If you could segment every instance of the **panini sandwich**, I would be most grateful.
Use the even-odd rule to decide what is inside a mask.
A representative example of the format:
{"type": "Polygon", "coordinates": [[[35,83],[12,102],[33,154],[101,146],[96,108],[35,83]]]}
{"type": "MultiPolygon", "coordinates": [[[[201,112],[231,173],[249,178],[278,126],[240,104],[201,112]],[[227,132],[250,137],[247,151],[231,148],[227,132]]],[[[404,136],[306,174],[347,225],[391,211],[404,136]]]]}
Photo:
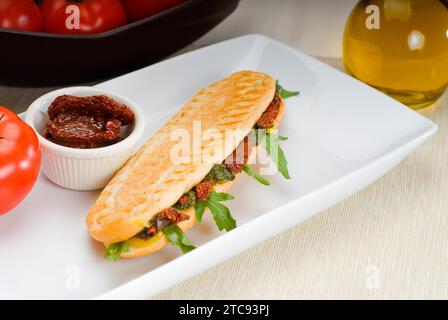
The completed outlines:
{"type": "MultiPolygon", "coordinates": [[[[299,94],[285,90],[270,76],[261,72],[240,71],[200,91],[167,123],[153,136],[140,149],[111,180],[88,213],[87,226],[92,237],[106,246],[106,257],[112,260],[140,257],[159,251],[169,243],[180,248],[185,253],[195,248],[184,232],[202,221],[204,213],[210,211],[219,229],[228,231],[236,227],[236,222],[223,202],[234,198],[227,192],[234,181],[241,173],[246,173],[265,185],[270,183],[250,166],[259,146],[265,147],[269,155],[273,145],[277,149],[273,160],[283,177],[289,178],[286,159],[278,144],[283,138],[274,133],[284,114],[285,108],[284,98],[299,94]],[[172,140],[172,131],[182,129],[192,137],[194,122],[200,122],[202,132],[211,129],[221,133],[234,131],[233,141],[222,141],[224,151],[214,162],[206,161],[196,161],[172,162],[172,149],[176,147],[178,142],[172,140]]],[[[217,144],[213,139],[201,140],[200,150],[204,153],[210,152],[217,144]]]]}

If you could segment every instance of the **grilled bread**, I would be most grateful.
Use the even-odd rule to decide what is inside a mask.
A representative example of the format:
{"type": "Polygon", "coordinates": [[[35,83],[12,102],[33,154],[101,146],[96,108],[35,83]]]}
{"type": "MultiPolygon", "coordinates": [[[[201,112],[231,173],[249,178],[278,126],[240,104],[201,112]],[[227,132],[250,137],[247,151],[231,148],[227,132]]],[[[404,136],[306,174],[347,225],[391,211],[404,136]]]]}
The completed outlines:
{"type": "MultiPolygon", "coordinates": [[[[276,87],[275,80],[265,73],[242,71],[234,74],[202,90],[192,99],[139,150],[117,173],[103,191],[89,212],[87,218],[87,226],[92,237],[106,245],[127,240],[130,248],[122,257],[130,258],[145,255],[159,250],[168,242],[160,231],[151,239],[144,242],[138,239],[131,239],[145,227],[150,220],[163,210],[175,204],[182,195],[190,190],[202,180],[215,164],[198,161],[177,164],[170,161],[171,150],[178,142],[171,140],[171,131],[182,128],[192,137],[194,122],[200,122],[202,131],[213,129],[223,133],[227,131],[235,132],[234,141],[239,143],[245,138],[274,98],[276,87]]],[[[186,230],[195,224],[194,208],[183,211],[191,218],[178,224],[181,229],[186,230]]],[[[235,146],[228,138],[222,142],[227,153],[223,153],[221,161],[231,154],[235,146]]],[[[202,152],[211,152],[217,142],[212,140],[204,140],[202,144],[202,152]]],[[[231,181],[214,188],[219,192],[226,190],[230,187],[231,181]]],[[[276,120],[278,124],[283,114],[284,108],[283,104],[276,120]]],[[[256,150],[252,150],[252,156],[256,150]]]]}
{"type": "MultiPolygon", "coordinates": [[[[130,249],[126,252],[121,253],[121,258],[136,258],[154,253],[164,248],[169,242],[160,230],[154,237],[149,240],[143,240],[136,238],[126,241],[130,249]]],[[[191,217],[187,220],[181,222],[177,225],[184,231],[186,231],[193,227],[197,222],[195,215],[195,208],[190,208],[181,212],[191,217]]],[[[235,180],[216,185],[213,191],[220,192],[225,192],[230,189],[235,180]]],[[[277,127],[283,117],[285,108],[284,103],[281,103],[280,111],[275,121],[274,128],[277,127]]],[[[259,147],[252,147],[249,153],[249,163],[252,163],[254,158],[255,157],[259,147]]],[[[235,176],[237,178],[239,174],[235,176]]]]}

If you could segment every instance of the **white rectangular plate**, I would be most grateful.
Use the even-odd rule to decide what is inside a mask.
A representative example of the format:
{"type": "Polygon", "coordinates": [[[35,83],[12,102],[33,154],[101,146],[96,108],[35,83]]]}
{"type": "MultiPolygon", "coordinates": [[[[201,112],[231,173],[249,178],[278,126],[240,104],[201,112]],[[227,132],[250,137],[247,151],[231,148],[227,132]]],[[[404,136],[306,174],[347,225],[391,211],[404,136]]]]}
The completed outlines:
{"type": "Polygon", "coordinates": [[[203,48],[103,83],[98,86],[128,96],[143,106],[147,119],[145,138],[151,135],[200,89],[238,70],[248,69],[263,71],[280,80],[285,88],[300,91],[300,97],[287,99],[287,113],[279,133],[290,138],[283,143],[293,179],[286,182],[279,174],[270,178],[272,185],[266,188],[243,174],[230,191],[237,199],[228,203],[240,227],[226,234],[218,232],[208,215],[205,222],[187,233],[199,248],[186,255],[181,256],[175,248],[167,248],[157,254],[135,260],[124,260],[113,263],[102,258],[104,248],[90,239],[85,224],[86,213],[98,194],[97,192],[74,192],[57,187],[42,176],[33,191],[20,206],[0,219],[0,298],[147,298],[302,221],[359,190],[378,178],[398,163],[438,129],[435,124],[392,99],[346,75],[304,54],[263,36],[249,35],[203,48]]]}

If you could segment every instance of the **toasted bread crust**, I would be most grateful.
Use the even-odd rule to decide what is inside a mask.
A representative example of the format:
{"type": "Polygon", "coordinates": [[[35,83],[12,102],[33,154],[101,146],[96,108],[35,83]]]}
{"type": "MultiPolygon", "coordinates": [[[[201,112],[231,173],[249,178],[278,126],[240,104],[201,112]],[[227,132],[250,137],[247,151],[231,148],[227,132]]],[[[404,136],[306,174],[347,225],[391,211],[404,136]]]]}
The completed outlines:
{"type": "MultiPolygon", "coordinates": [[[[162,231],[159,231],[156,241],[148,242],[148,246],[143,246],[135,247],[131,245],[129,247],[129,251],[121,254],[121,258],[135,258],[145,256],[156,252],[161,250],[169,243],[166,237],[162,235],[162,231]]],[[[184,231],[186,231],[193,227],[197,222],[194,207],[187,210],[181,212],[188,215],[189,215],[190,219],[182,222],[177,225],[184,231]]],[[[215,186],[214,190],[217,192],[225,192],[231,188],[233,181],[231,181],[215,186]]],[[[280,111],[274,123],[274,128],[278,127],[278,126],[283,118],[285,110],[285,105],[283,101],[280,107],[280,111]]],[[[259,147],[252,147],[249,157],[249,163],[252,163],[254,158],[255,157],[259,147]]],[[[238,176],[234,179],[238,178],[238,176]]]]}
{"type": "MultiPolygon", "coordinates": [[[[190,161],[186,163],[176,164],[171,161],[171,151],[179,142],[172,139],[172,132],[177,129],[185,130],[192,138],[194,123],[200,121],[201,131],[212,129],[222,134],[226,132],[234,132],[234,139],[224,139],[223,144],[228,153],[222,153],[221,162],[233,151],[235,141],[240,142],[249,132],[273,99],[276,88],[274,79],[264,73],[241,71],[202,90],[191,100],[136,153],[113,178],[100,195],[98,199],[88,213],[87,225],[92,238],[107,244],[127,240],[139,232],[146,223],[162,210],[172,205],[185,193],[202,180],[214,164],[201,161],[190,161]]],[[[211,154],[216,146],[215,140],[202,140],[202,153],[211,154]]]]}

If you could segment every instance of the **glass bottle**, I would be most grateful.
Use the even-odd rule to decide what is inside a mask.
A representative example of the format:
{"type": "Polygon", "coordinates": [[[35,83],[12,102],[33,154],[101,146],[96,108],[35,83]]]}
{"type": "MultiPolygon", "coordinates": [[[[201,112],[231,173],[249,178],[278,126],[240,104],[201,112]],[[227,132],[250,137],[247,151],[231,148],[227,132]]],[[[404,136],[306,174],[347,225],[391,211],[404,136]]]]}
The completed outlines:
{"type": "Polygon", "coordinates": [[[448,84],[448,0],[361,0],[354,8],[346,24],[343,42],[343,50],[344,64],[347,72],[362,81],[382,91],[412,108],[416,109],[430,105],[443,94],[448,84]]]}

